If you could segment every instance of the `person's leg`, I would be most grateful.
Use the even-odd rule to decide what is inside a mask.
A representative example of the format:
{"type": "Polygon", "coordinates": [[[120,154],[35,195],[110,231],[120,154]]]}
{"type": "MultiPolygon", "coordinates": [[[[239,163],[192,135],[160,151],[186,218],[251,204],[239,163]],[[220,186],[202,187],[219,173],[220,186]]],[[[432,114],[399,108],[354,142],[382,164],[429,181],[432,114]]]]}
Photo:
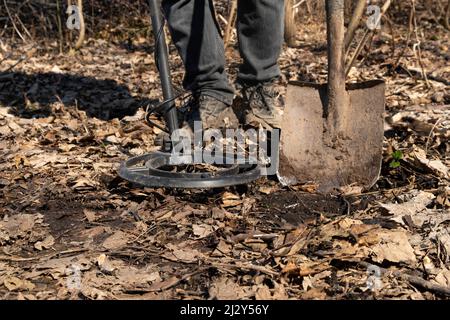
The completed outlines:
{"type": "Polygon", "coordinates": [[[246,124],[254,126],[261,125],[267,129],[274,128],[280,128],[283,103],[274,80],[281,76],[278,61],[284,38],[284,0],[238,0],[237,27],[240,53],[243,61],[238,74],[237,84],[245,106],[242,111],[246,124]]]}
{"type": "Polygon", "coordinates": [[[283,42],[284,24],[284,0],[238,0],[237,26],[240,54],[243,59],[243,63],[240,68],[237,81],[241,82],[252,83],[269,81],[279,76],[280,72],[278,61],[283,42]]]}
{"type": "Polygon", "coordinates": [[[180,54],[185,66],[185,77],[183,83],[184,87],[196,93],[208,95],[225,103],[231,105],[234,93],[229,83],[225,70],[225,56],[223,42],[221,38],[214,14],[213,5],[211,0],[163,0],[162,4],[169,26],[173,40],[180,54]]]}

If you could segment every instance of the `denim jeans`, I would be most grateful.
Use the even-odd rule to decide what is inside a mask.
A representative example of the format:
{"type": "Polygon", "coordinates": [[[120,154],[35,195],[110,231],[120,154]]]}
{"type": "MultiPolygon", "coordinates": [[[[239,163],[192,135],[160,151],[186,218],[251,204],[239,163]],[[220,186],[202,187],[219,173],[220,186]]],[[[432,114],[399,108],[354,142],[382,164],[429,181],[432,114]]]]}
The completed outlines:
{"type": "MultiPolygon", "coordinates": [[[[185,66],[185,74],[183,85],[186,89],[211,96],[228,104],[232,103],[234,92],[229,83],[225,68],[225,55],[223,42],[215,15],[212,0],[163,0],[162,5],[174,43],[180,54],[185,66]]],[[[238,82],[251,83],[266,82],[280,75],[278,60],[283,41],[284,19],[284,0],[238,0],[237,21],[237,28],[240,54],[243,62],[239,69],[238,82]]]]}

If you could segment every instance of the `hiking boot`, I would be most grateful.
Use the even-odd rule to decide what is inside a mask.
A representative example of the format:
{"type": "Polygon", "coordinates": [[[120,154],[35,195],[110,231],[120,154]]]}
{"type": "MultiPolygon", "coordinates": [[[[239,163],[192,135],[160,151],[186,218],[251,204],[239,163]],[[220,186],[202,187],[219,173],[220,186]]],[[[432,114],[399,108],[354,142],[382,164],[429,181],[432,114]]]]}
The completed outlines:
{"type": "Polygon", "coordinates": [[[241,85],[241,92],[244,105],[245,106],[244,113],[245,124],[255,127],[259,127],[259,125],[268,130],[281,127],[282,107],[282,101],[281,96],[273,82],[265,82],[254,85],[241,85]]]}
{"type": "Polygon", "coordinates": [[[223,102],[205,94],[203,94],[192,99],[189,104],[185,120],[192,129],[194,128],[194,121],[201,121],[203,130],[212,129],[237,128],[239,124],[237,117],[233,111],[232,107],[223,102]]]}

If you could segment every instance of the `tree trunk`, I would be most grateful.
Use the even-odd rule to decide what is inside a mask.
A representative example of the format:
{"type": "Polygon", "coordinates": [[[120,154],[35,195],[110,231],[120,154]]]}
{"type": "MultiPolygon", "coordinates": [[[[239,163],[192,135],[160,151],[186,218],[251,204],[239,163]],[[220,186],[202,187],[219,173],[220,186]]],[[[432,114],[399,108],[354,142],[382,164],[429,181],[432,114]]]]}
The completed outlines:
{"type": "Polygon", "coordinates": [[[294,0],[285,0],[285,21],[284,36],[286,44],[290,47],[294,47],[296,43],[296,31],[295,13],[293,8],[294,4],[294,0]]]}
{"type": "Polygon", "coordinates": [[[348,48],[353,40],[356,31],[359,25],[365,9],[366,7],[367,0],[358,0],[358,2],[354,11],[352,15],[350,23],[348,27],[347,32],[345,36],[345,47],[348,48]]]}
{"type": "Polygon", "coordinates": [[[449,31],[450,29],[450,0],[448,0],[446,11],[446,13],[444,17],[444,23],[445,29],[446,27],[449,31]]]}
{"type": "Polygon", "coordinates": [[[80,24],[80,33],[76,44],[75,47],[77,50],[80,49],[83,44],[85,37],[85,25],[83,13],[83,5],[82,0],[78,0],[77,5],[78,5],[80,24]]]}

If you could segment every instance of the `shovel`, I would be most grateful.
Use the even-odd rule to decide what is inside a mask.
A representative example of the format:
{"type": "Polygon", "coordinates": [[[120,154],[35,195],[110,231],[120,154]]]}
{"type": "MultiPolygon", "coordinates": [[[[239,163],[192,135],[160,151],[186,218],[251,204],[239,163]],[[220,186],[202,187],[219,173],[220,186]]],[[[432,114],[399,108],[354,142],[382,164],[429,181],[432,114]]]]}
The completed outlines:
{"type": "Polygon", "coordinates": [[[313,183],[317,185],[317,192],[328,193],[338,191],[368,189],[374,185],[379,177],[381,169],[383,136],[384,132],[383,117],[385,102],[385,85],[383,81],[378,80],[346,85],[345,81],[344,40],[345,35],[344,20],[344,0],[326,0],[328,53],[328,83],[324,85],[307,83],[290,83],[287,88],[286,105],[282,122],[278,175],[281,182],[286,185],[301,183],[313,183]]]}

